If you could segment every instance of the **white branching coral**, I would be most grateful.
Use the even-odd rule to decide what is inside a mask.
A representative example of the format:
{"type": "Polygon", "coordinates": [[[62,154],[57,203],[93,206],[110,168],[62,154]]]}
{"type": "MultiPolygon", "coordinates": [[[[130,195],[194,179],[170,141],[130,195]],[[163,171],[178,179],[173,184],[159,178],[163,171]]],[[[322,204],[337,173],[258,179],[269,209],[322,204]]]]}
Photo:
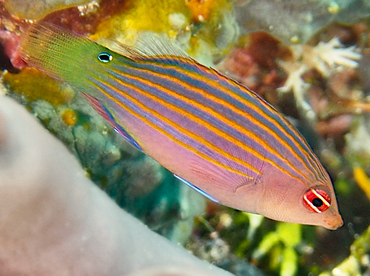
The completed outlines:
{"type": "Polygon", "coordinates": [[[308,112],[312,114],[305,114],[310,117],[314,116],[311,111],[312,111],[310,105],[306,102],[304,98],[305,92],[309,89],[310,85],[303,80],[302,76],[307,70],[307,66],[303,64],[299,64],[294,62],[280,62],[280,65],[288,75],[288,77],[283,87],[278,88],[278,92],[288,92],[293,91],[295,96],[296,101],[299,108],[308,112]]]}
{"type": "Polygon", "coordinates": [[[326,43],[321,41],[317,46],[313,47],[308,45],[292,45],[290,48],[293,54],[293,59],[290,61],[280,61],[280,65],[288,75],[288,77],[283,87],[278,88],[278,91],[283,92],[287,92],[292,91],[295,95],[297,103],[297,106],[307,113],[308,117],[315,116],[309,104],[305,101],[304,97],[310,85],[302,79],[302,75],[309,70],[314,69],[321,73],[324,77],[328,77],[335,72],[339,71],[344,67],[356,68],[358,65],[358,61],[362,56],[353,45],[352,47],[345,48],[336,37],[326,43]]]}
{"type": "MultiPolygon", "coordinates": [[[[308,63],[312,63],[312,67],[318,70],[323,76],[327,77],[335,70],[340,70],[342,66],[346,67],[355,68],[359,65],[357,61],[361,58],[361,54],[357,53],[355,47],[353,46],[347,48],[343,48],[343,44],[340,43],[339,39],[336,37],[327,43],[321,42],[315,47],[311,48],[312,53],[306,58],[308,63]]],[[[302,57],[305,58],[305,56],[302,57]]]]}

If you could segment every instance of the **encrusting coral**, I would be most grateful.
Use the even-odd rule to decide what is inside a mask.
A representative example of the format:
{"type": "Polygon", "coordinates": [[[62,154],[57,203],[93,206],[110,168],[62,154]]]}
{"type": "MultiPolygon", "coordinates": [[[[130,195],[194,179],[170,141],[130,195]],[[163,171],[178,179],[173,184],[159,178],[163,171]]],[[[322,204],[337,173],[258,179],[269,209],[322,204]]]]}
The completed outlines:
{"type": "Polygon", "coordinates": [[[241,33],[244,34],[254,31],[262,30],[272,35],[286,44],[305,43],[311,39],[313,35],[333,22],[340,22],[346,24],[353,23],[370,15],[369,2],[361,0],[342,0],[338,1],[332,0],[303,0],[299,1],[293,0],[262,0],[256,1],[244,0],[240,0],[236,2],[236,16],[238,23],[241,27],[241,33]]]}
{"type": "Polygon", "coordinates": [[[79,5],[86,5],[90,2],[97,4],[98,1],[94,0],[95,1],[87,0],[53,0],[37,1],[31,0],[27,1],[19,0],[9,0],[4,2],[5,7],[13,14],[19,17],[33,20],[42,19],[45,15],[63,8],[71,7],[79,5]]]}
{"type": "Polygon", "coordinates": [[[47,133],[25,109],[6,96],[0,96],[0,245],[0,275],[7,275],[140,275],[206,275],[231,275],[190,255],[186,251],[151,231],[137,220],[118,207],[108,196],[87,179],[79,164],[60,142],[47,133]]]}

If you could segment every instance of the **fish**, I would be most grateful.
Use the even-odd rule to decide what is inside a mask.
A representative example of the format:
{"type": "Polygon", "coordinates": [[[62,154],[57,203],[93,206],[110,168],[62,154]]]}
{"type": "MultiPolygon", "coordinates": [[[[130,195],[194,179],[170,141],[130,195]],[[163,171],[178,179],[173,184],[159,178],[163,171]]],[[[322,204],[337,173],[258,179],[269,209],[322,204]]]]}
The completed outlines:
{"type": "Polygon", "coordinates": [[[215,202],[239,210],[260,214],[270,219],[287,222],[320,226],[334,230],[343,224],[330,177],[304,138],[287,119],[259,95],[214,69],[200,64],[163,37],[155,36],[139,40],[135,46],[115,42],[108,48],[90,39],[49,23],[34,23],[22,36],[20,44],[20,56],[27,64],[67,83],[83,94],[88,102],[134,147],[151,157],[171,172],[178,179],[215,202]]]}

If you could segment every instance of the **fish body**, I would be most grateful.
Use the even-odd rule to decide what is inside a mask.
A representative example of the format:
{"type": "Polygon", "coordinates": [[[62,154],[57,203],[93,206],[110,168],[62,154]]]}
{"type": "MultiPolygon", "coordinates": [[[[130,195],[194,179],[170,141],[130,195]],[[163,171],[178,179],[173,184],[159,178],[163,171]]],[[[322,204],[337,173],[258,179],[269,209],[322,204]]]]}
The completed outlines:
{"type": "Polygon", "coordinates": [[[21,42],[21,55],[28,64],[68,83],[84,94],[92,106],[119,132],[134,146],[156,160],[184,182],[215,201],[237,209],[260,214],[276,220],[305,224],[319,225],[334,230],[342,224],[330,177],[304,139],[287,120],[257,94],[214,70],[200,64],[181,53],[175,47],[158,40],[149,40],[141,49],[121,45],[119,51],[113,51],[88,39],[73,34],[51,25],[33,25],[21,42]]]}

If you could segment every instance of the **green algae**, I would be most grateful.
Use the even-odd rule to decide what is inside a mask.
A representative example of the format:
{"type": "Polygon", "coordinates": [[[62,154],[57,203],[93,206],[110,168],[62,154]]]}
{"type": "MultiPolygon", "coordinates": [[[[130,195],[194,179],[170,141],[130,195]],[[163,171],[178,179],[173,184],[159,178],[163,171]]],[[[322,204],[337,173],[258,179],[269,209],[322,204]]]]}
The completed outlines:
{"type": "Polygon", "coordinates": [[[320,274],[320,276],[342,275],[353,276],[363,275],[370,270],[370,261],[369,257],[370,251],[370,227],[368,227],[354,242],[350,247],[350,255],[334,268],[330,271],[326,271],[320,274]]]}

